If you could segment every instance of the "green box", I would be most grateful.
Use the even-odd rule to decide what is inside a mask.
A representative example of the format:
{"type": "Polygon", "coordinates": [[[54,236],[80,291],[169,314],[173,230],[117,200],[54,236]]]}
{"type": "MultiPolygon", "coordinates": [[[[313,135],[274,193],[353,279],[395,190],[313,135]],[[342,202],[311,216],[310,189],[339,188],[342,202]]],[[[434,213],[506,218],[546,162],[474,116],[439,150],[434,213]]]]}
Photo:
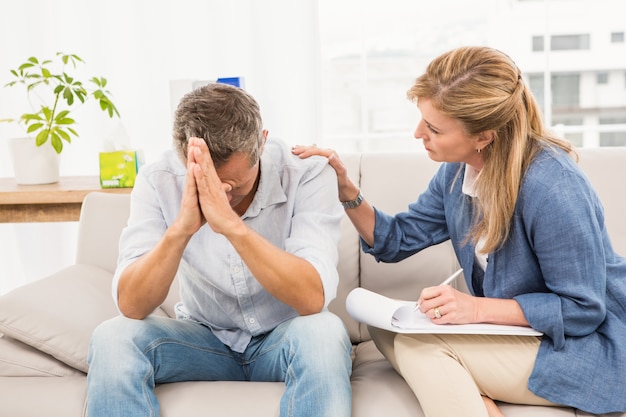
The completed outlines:
{"type": "Polygon", "coordinates": [[[100,176],[100,183],[102,188],[133,188],[137,173],[143,162],[143,154],[139,151],[114,151],[112,152],[102,152],[99,154],[100,176]]]}

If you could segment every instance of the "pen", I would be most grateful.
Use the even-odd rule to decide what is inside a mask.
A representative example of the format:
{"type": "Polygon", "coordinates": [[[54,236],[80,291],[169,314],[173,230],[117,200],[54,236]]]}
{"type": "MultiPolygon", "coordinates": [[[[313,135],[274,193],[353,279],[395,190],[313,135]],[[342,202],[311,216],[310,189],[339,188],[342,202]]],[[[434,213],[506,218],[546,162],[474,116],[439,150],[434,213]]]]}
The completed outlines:
{"type": "MultiPolygon", "coordinates": [[[[449,284],[464,271],[463,270],[462,268],[455,272],[447,278],[440,284],[438,285],[447,285],[449,284]]],[[[419,300],[418,301],[413,309],[413,313],[414,312],[418,310],[420,305],[419,300]]]]}

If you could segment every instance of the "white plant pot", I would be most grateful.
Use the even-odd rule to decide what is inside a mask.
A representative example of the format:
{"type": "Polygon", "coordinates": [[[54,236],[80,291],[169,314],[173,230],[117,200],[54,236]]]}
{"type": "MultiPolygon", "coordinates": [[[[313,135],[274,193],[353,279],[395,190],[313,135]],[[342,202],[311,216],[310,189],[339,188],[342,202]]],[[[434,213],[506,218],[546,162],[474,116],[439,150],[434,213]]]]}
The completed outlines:
{"type": "Polygon", "coordinates": [[[12,138],[10,145],[14,171],[17,184],[27,185],[55,183],[59,181],[59,174],[60,156],[48,142],[40,146],[36,146],[35,139],[28,137],[23,138],[12,138]]]}

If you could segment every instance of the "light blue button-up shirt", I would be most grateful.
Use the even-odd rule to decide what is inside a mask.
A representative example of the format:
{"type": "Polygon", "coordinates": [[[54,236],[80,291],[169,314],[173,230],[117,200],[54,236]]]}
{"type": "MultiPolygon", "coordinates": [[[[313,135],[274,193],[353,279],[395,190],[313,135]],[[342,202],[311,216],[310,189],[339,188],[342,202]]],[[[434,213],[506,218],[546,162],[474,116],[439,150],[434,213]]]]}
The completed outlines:
{"type": "MultiPolygon", "coordinates": [[[[325,307],[335,298],[338,282],[337,266],[341,219],[343,211],[338,201],[336,174],[328,164],[326,158],[314,157],[303,160],[293,155],[287,144],[271,138],[266,143],[261,159],[260,182],[254,199],[242,217],[247,225],[274,245],[311,263],[320,275],[324,291],[325,307]]],[[[210,327],[221,341],[235,351],[243,352],[252,337],[270,331],[282,322],[297,316],[298,312],[269,294],[254,277],[237,252],[223,235],[214,233],[206,223],[191,239],[186,248],[177,275],[180,287],[181,302],[177,307],[178,316],[198,321],[210,327]]],[[[160,161],[142,167],[131,195],[131,212],[128,224],[121,235],[118,265],[113,284],[113,296],[117,301],[117,283],[124,268],[154,247],[178,215],[187,170],[173,149],[160,161]]]]}

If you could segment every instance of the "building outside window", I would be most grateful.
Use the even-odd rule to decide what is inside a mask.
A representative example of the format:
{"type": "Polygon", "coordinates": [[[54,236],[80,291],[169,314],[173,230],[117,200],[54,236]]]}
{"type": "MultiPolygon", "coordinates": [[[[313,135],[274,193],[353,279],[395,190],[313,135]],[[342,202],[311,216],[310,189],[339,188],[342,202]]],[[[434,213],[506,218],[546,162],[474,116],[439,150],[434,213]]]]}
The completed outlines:
{"type": "Polygon", "coordinates": [[[322,142],[340,151],[420,150],[422,145],[411,137],[420,116],[416,107],[406,99],[406,92],[431,59],[445,51],[463,45],[487,45],[503,50],[516,61],[542,109],[545,121],[558,133],[579,146],[615,146],[626,133],[626,47],[624,40],[626,21],[621,16],[621,0],[494,0],[426,2],[407,0],[392,0],[384,6],[374,0],[318,0],[320,33],[320,71],[323,88],[320,95],[322,142]],[[606,125],[609,116],[614,122],[606,125]]]}
{"type": "Polygon", "coordinates": [[[578,110],[580,107],[580,74],[576,73],[553,73],[551,77],[552,83],[552,101],[553,105],[552,109],[554,113],[565,112],[569,110],[578,110]]]}
{"type": "Polygon", "coordinates": [[[601,126],[601,130],[599,136],[599,146],[626,146],[626,131],[621,131],[614,129],[615,126],[626,125],[626,117],[604,117],[599,119],[599,123],[601,126]]]}
{"type": "MultiPolygon", "coordinates": [[[[583,34],[581,35],[554,35],[550,37],[550,51],[576,50],[584,50],[590,48],[590,34],[583,34]]],[[[544,51],[544,36],[542,35],[532,37],[533,51],[538,52],[544,51]]]]}
{"type": "Polygon", "coordinates": [[[538,36],[533,36],[532,39],[532,50],[535,52],[539,52],[544,51],[545,46],[544,45],[544,38],[543,34],[538,36]]]}
{"type": "Polygon", "coordinates": [[[556,35],[551,37],[551,51],[578,50],[586,50],[590,48],[590,34],[575,34],[573,35],[556,35]]]}
{"type": "Polygon", "coordinates": [[[614,43],[624,43],[624,32],[612,32],[611,35],[611,42],[614,43]]]}

